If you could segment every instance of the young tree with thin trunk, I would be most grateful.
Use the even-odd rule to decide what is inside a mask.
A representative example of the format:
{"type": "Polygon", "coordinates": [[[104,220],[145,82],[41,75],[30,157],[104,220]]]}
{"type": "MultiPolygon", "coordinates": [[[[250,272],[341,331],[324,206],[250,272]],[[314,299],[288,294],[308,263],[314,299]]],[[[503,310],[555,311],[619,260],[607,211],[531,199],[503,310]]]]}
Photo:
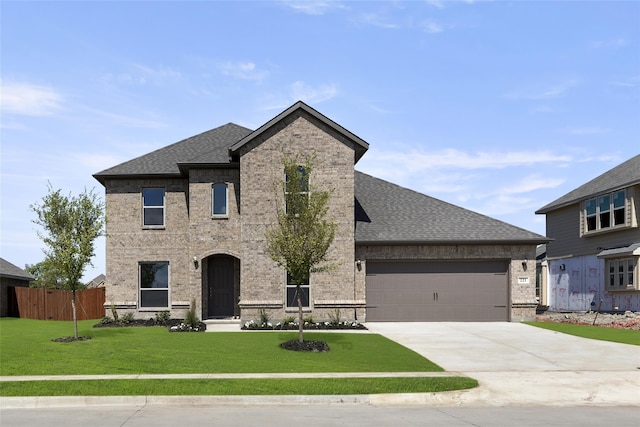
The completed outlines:
{"type": "Polygon", "coordinates": [[[328,251],[334,239],[337,226],[335,222],[326,219],[331,191],[310,187],[313,170],[312,159],[308,158],[301,165],[296,158],[283,157],[282,161],[286,179],[277,183],[277,192],[281,193],[284,204],[277,203],[277,223],[266,231],[267,251],[272,260],[285,269],[289,275],[291,283],[296,285],[299,325],[299,342],[303,343],[303,313],[301,293],[301,284],[308,284],[311,274],[330,270],[335,268],[328,258],[328,251]]]}
{"type": "Polygon", "coordinates": [[[72,290],[72,307],[74,326],[74,338],[78,340],[78,330],[76,310],[76,291],[82,287],[80,280],[86,267],[91,264],[91,260],[94,255],[94,242],[96,238],[102,235],[104,226],[104,205],[93,191],[86,190],[76,197],[62,195],[60,190],[54,190],[49,183],[48,192],[41,202],[31,205],[31,210],[38,217],[32,221],[42,227],[43,231],[37,234],[47,247],[43,250],[52,269],[59,273],[62,289],[72,290]]]}

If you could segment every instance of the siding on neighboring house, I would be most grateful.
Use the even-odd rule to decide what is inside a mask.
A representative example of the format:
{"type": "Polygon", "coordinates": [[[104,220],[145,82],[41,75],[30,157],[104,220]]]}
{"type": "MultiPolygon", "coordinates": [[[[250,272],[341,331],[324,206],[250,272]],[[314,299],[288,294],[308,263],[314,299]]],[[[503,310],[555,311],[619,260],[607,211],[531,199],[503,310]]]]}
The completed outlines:
{"type": "MultiPolygon", "coordinates": [[[[581,224],[581,212],[584,206],[579,202],[547,213],[547,225],[546,234],[554,239],[547,246],[547,257],[551,259],[561,257],[592,255],[599,253],[604,248],[626,245],[640,241],[640,228],[625,228],[614,231],[607,231],[601,233],[581,236],[580,230],[581,224]]],[[[629,194],[630,204],[627,210],[628,217],[635,211],[636,218],[630,220],[632,224],[638,224],[640,220],[640,210],[638,205],[637,196],[640,192],[640,185],[630,188],[629,194]]]]}

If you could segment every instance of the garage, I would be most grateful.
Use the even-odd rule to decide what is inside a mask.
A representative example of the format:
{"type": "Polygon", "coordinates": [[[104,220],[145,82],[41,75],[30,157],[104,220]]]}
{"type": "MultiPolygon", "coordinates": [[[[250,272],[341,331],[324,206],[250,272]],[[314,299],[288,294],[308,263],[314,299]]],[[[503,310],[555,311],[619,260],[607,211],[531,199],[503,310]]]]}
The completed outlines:
{"type": "Polygon", "coordinates": [[[366,321],[509,321],[509,301],[508,260],[460,261],[378,261],[368,260],[366,268],[366,321]]]}

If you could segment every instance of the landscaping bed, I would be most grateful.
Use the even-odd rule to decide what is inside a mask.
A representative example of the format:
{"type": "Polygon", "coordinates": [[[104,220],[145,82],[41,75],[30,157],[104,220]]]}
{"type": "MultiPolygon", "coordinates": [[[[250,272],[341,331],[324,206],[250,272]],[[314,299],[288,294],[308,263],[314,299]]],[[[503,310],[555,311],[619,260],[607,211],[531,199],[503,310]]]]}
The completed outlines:
{"type": "Polygon", "coordinates": [[[640,312],[635,312],[628,311],[621,313],[607,313],[585,312],[572,312],[568,313],[554,312],[546,312],[536,316],[536,321],[543,322],[570,323],[568,324],[590,325],[601,326],[619,329],[640,330],[640,312]]]}
{"type": "MultiPolygon", "coordinates": [[[[303,325],[303,330],[366,330],[367,328],[362,324],[357,321],[331,322],[332,321],[321,322],[305,321],[303,325]]],[[[287,322],[280,322],[273,324],[270,322],[258,322],[251,320],[242,325],[241,330],[298,330],[299,328],[297,321],[287,322]]]]}
{"type": "Polygon", "coordinates": [[[123,319],[115,320],[109,317],[105,317],[98,323],[92,326],[95,328],[110,328],[133,327],[152,327],[156,326],[161,327],[166,327],[171,332],[206,332],[206,324],[202,322],[198,322],[198,326],[194,328],[188,326],[183,319],[169,319],[161,321],[152,318],[148,319],[123,319]]]}

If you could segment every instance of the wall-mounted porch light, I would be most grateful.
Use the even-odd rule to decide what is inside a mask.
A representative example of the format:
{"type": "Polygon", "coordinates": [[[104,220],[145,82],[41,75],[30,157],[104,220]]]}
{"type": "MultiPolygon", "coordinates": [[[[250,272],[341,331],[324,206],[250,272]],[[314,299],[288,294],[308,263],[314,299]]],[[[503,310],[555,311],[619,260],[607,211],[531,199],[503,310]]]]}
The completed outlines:
{"type": "Polygon", "coordinates": [[[198,260],[196,256],[193,257],[194,269],[196,269],[197,270],[199,265],[198,260]]]}

